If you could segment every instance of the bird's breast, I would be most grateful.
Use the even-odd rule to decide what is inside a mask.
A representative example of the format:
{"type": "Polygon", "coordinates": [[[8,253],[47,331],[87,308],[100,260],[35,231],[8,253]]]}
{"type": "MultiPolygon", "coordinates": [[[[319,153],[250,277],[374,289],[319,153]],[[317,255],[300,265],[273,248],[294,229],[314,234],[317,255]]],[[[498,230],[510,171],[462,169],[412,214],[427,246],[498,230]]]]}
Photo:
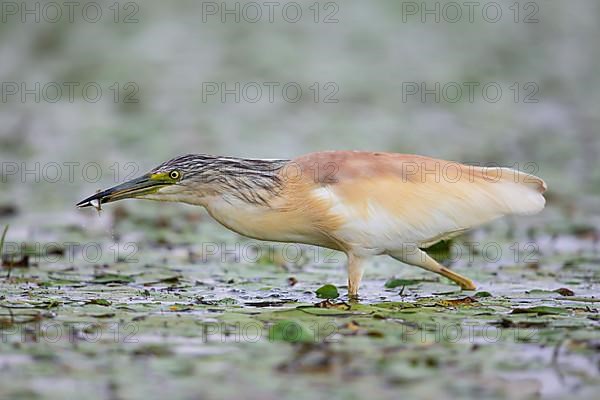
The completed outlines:
{"type": "Polygon", "coordinates": [[[321,230],[315,226],[313,218],[301,209],[289,207],[270,207],[265,205],[251,204],[236,198],[228,198],[218,197],[210,200],[206,206],[207,210],[211,216],[224,226],[242,235],[261,240],[284,242],[295,242],[329,247],[333,247],[321,230]]]}

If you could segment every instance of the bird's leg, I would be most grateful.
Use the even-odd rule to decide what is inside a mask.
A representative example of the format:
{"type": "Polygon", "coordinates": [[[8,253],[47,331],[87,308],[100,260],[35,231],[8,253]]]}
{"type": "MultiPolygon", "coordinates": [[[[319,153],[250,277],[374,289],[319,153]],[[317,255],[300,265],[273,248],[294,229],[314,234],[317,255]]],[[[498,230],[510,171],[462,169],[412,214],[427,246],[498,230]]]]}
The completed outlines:
{"type": "Polygon", "coordinates": [[[348,256],[348,294],[349,298],[354,299],[358,299],[358,292],[364,270],[364,265],[361,258],[349,253],[348,256]]]}
{"type": "Polygon", "coordinates": [[[477,289],[475,285],[470,279],[448,269],[443,266],[436,261],[423,251],[415,247],[411,247],[397,252],[389,253],[389,255],[398,260],[411,265],[420,267],[427,270],[441,275],[449,279],[459,285],[462,289],[469,290],[477,289]]]}

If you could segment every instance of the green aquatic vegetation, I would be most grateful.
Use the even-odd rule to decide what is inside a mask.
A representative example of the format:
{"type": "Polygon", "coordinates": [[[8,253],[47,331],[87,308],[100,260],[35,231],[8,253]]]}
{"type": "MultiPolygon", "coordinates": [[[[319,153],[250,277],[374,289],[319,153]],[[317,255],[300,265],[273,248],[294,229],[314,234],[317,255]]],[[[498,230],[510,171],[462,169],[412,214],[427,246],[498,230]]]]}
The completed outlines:
{"type": "MultiPolygon", "coordinates": [[[[541,258],[537,272],[519,265],[504,268],[490,267],[477,255],[471,267],[453,266],[460,272],[476,276],[481,290],[469,295],[420,271],[382,262],[366,271],[363,297],[354,303],[345,296],[343,265],[306,265],[291,272],[277,264],[263,259],[259,264],[187,257],[195,249],[188,240],[189,228],[170,235],[171,246],[152,246],[152,237],[140,240],[136,262],[110,262],[102,266],[76,259],[73,263],[40,260],[37,267],[21,270],[9,280],[0,280],[0,362],[4,365],[0,397],[13,398],[24,385],[34,384],[37,397],[68,398],[63,386],[44,386],[43,382],[57,378],[66,383],[87,382],[90,398],[102,398],[105,392],[97,388],[108,383],[123,398],[148,391],[154,396],[193,397],[200,386],[205,397],[219,397],[254,391],[277,393],[282,389],[300,399],[318,396],[326,386],[332,397],[365,396],[395,397],[400,389],[405,396],[446,397],[449,392],[462,398],[484,393],[498,398],[517,393],[534,393],[530,385],[544,386],[544,376],[559,368],[568,379],[584,388],[600,384],[600,378],[594,365],[598,323],[598,294],[600,277],[594,264],[586,261],[567,268],[562,263],[572,258],[593,259],[592,253],[548,255],[541,258]],[[316,294],[315,282],[333,282],[329,288],[316,294]],[[148,374],[161,378],[161,385],[147,378],[148,374]],[[228,375],[228,385],[215,384],[228,375]],[[77,366],[58,371],[56,365],[77,366]]],[[[101,234],[86,233],[91,241],[102,242],[101,234]]],[[[73,234],[56,229],[57,238],[73,234]]],[[[232,236],[223,238],[232,243],[237,239],[232,236]]]]}
{"type": "Polygon", "coordinates": [[[334,299],[339,297],[339,293],[337,287],[331,284],[327,284],[317,289],[315,293],[316,293],[317,297],[323,299],[334,299]]]}
{"type": "Polygon", "coordinates": [[[314,332],[310,331],[304,324],[298,321],[290,320],[282,320],[276,322],[273,326],[269,328],[269,335],[268,337],[270,341],[284,341],[294,343],[314,343],[315,339],[314,332]]]}
{"type": "Polygon", "coordinates": [[[512,314],[524,314],[547,315],[560,315],[569,314],[569,311],[563,308],[558,307],[546,306],[534,306],[536,307],[524,308],[516,308],[512,310],[512,314]]]}
{"type": "Polygon", "coordinates": [[[387,288],[393,289],[394,288],[405,286],[416,285],[422,282],[422,281],[414,279],[403,279],[394,278],[387,280],[384,285],[387,288]]]}

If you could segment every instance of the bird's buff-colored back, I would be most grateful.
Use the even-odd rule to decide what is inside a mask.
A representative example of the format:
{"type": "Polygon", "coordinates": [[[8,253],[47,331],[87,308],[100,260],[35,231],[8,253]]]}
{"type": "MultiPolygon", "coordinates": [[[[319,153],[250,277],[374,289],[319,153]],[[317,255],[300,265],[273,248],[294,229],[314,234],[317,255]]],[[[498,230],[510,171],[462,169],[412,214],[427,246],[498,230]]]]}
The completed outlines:
{"type": "Polygon", "coordinates": [[[508,214],[530,214],[540,211],[544,206],[545,183],[537,177],[506,168],[485,168],[419,156],[387,153],[336,151],[313,153],[293,160],[279,172],[283,183],[282,193],[270,200],[270,208],[252,210],[241,205],[234,210],[228,207],[226,218],[216,211],[213,215],[228,227],[243,234],[261,239],[303,242],[357,253],[380,254],[393,251],[409,243],[422,248],[478,225],[508,214]]]}

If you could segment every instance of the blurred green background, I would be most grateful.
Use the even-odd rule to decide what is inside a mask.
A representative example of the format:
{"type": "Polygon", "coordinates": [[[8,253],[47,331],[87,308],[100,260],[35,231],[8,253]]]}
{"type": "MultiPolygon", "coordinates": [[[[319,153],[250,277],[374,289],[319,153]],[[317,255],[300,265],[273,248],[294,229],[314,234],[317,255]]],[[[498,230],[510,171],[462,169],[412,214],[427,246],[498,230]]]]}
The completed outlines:
{"type": "Polygon", "coordinates": [[[66,210],[84,195],[148,169],[180,153],[200,152],[252,157],[281,158],[324,149],[362,149],[425,154],[446,159],[516,166],[538,174],[549,182],[551,202],[562,198],[565,204],[592,205],[600,189],[598,121],[600,49],[595,41],[600,35],[600,5],[595,0],[522,2],[479,2],[472,12],[459,1],[462,15],[455,23],[456,9],[444,2],[354,1],[298,2],[303,15],[294,23],[296,8],[283,1],[270,10],[263,2],[210,2],[182,1],[100,2],[82,2],[71,11],[60,1],[61,17],[45,2],[3,2],[0,29],[0,80],[3,91],[0,106],[0,155],[3,164],[0,202],[18,202],[23,211],[38,209],[42,199],[45,209],[66,210]],[[437,103],[434,95],[407,95],[407,85],[424,83],[431,90],[437,83],[449,90],[437,103]],[[236,103],[235,95],[207,94],[207,84],[235,88],[236,83],[248,90],[236,103]],[[283,98],[282,87],[289,82],[303,90],[298,102],[283,98]],[[481,87],[490,83],[503,89],[497,103],[483,97],[481,87]],[[456,102],[452,86],[476,82],[473,102],[464,90],[456,102]],[[84,98],[83,87],[91,83],[90,97],[99,86],[103,93],[96,103],[84,98]],[[271,102],[265,82],[277,83],[271,102]],[[264,90],[256,103],[254,88],[257,83],[264,90]],[[69,99],[68,83],[73,82],[73,99],[69,99]],[[23,86],[39,95],[26,94],[23,101],[23,86]],[[503,14],[493,22],[498,5],[503,14]],[[57,85],[63,93],[55,102],[57,85]],[[98,7],[103,15],[95,21],[98,7]],[[12,94],[15,82],[20,88],[12,94]]]}
{"type": "MultiPolygon", "coordinates": [[[[257,398],[413,398],[591,398],[598,393],[598,251],[600,219],[599,117],[600,91],[600,3],[594,0],[480,1],[406,1],[237,2],[169,1],[82,1],[70,8],[64,0],[0,1],[0,229],[10,223],[6,242],[26,256],[18,266],[0,265],[0,331],[11,331],[0,340],[0,398],[137,398],[257,398]],[[290,158],[307,152],[336,149],[374,150],[420,154],[466,162],[517,167],[548,181],[548,209],[534,217],[506,218],[456,240],[459,249],[467,249],[450,266],[476,280],[480,293],[465,293],[427,273],[382,257],[371,261],[361,288],[361,305],[316,305],[315,290],[329,282],[345,293],[344,257],[334,253],[334,263],[307,248],[298,263],[277,255],[251,262],[222,259],[229,249],[252,242],[209,222],[198,207],[130,201],[108,206],[100,219],[93,210],[75,210],[75,203],[97,190],[130,179],[179,154],[207,153],[256,158],[290,158]],[[268,329],[283,319],[295,319],[307,325],[319,322],[336,328],[336,341],[300,344],[264,338],[258,342],[224,340],[236,323],[268,329]],[[49,324],[90,334],[125,325],[136,328],[135,343],[111,340],[88,341],[85,335],[52,342],[31,328],[31,324],[49,324]],[[473,337],[433,339],[431,334],[449,327],[475,333],[473,337]],[[504,256],[490,261],[483,250],[488,245],[498,245],[504,256]],[[219,244],[222,255],[206,255],[205,244],[219,244]],[[98,246],[100,257],[86,256],[87,245],[98,246]],[[223,328],[210,338],[205,331],[217,324],[223,328]],[[488,332],[501,332],[499,340],[486,340],[488,332]],[[472,249],[461,242],[483,245],[472,249]]],[[[449,257],[442,245],[437,256],[449,257]]]]}

